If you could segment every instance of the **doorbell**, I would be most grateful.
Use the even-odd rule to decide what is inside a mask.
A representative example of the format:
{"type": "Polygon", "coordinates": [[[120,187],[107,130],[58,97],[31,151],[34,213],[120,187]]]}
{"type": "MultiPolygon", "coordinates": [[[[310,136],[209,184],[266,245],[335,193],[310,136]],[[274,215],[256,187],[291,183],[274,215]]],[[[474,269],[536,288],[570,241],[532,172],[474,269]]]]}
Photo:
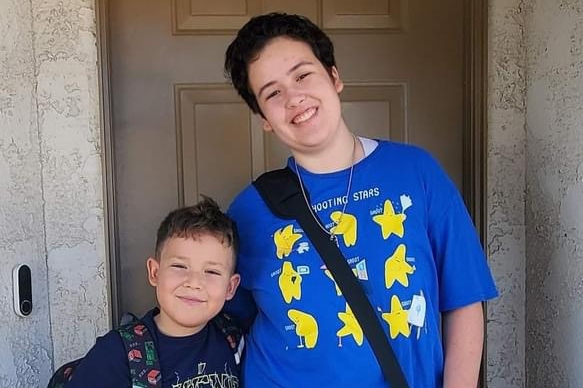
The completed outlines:
{"type": "Polygon", "coordinates": [[[32,296],[32,289],[31,270],[29,266],[25,264],[19,264],[13,271],[13,282],[14,306],[16,314],[22,317],[26,317],[30,315],[33,307],[32,296]]]}

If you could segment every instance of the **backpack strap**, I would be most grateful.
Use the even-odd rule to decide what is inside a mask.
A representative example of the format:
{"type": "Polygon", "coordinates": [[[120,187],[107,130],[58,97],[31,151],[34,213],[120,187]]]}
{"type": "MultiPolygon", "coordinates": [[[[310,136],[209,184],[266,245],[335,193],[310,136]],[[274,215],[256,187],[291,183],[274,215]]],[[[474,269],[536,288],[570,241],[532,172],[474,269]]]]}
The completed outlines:
{"type": "Polygon", "coordinates": [[[244,337],[241,329],[232,316],[224,312],[221,312],[211,320],[212,322],[218,330],[222,333],[233,353],[236,365],[240,367],[241,359],[244,347],[244,337]]]}
{"type": "Polygon", "coordinates": [[[321,229],[316,220],[317,215],[311,212],[308,193],[306,192],[307,203],[300,191],[299,181],[297,176],[289,167],[265,173],[256,179],[253,183],[266,204],[274,215],[284,219],[295,218],[318,252],[321,258],[332,275],[359,323],[377,359],[385,379],[393,388],[407,388],[408,385],[389,341],[373,307],[342,253],[336,244],[330,240],[329,235],[321,229]]]}
{"type": "Polygon", "coordinates": [[[119,327],[115,329],[119,334],[123,342],[128,359],[129,368],[133,387],[161,387],[161,370],[155,346],[150,332],[144,323],[138,320],[119,327]]]}
{"type": "Polygon", "coordinates": [[[77,367],[81,362],[84,358],[80,358],[73,361],[71,361],[63,365],[55,371],[50,380],[46,388],[60,388],[64,387],[66,383],[70,381],[73,375],[73,373],[77,367]]]}

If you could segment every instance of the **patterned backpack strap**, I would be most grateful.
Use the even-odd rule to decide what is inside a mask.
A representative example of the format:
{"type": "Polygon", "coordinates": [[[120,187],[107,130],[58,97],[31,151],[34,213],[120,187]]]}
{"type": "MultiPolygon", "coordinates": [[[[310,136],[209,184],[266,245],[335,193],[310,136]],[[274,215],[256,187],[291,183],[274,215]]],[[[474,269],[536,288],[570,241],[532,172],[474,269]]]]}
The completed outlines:
{"type": "Polygon", "coordinates": [[[220,330],[232,350],[235,359],[236,365],[240,365],[242,355],[244,347],[244,337],[240,325],[238,325],[233,317],[226,313],[222,312],[212,319],[213,324],[220,330]]]}
{"type": "Polygon", "coordinates": [[[151,334],[146,326],[140,321],[136,321],[119,327],[115,329],[119,334],[122,339],[127,355],[133,387],[161,387],[161,371],[157,354],[151,334]]]}
{"type": "Polygon", "coordinates": [[[73,373],[77,367],[81,362],[84,358],[80,358],[73,361],[67,363],[62,366],[54,373],[49,382],[47,388],[62,388],[67,383],[71,380],[73,373]]]}

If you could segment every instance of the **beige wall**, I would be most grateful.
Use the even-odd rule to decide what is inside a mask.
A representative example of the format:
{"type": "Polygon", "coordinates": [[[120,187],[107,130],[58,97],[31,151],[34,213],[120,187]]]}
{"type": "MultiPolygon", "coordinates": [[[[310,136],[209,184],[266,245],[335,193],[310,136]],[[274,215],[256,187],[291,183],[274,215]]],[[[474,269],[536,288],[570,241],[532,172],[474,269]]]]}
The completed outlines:
{"type": "Polygon", "coordinates": [[[527,193],[526,208],[527,264],[526,281],[528,293],[526,306],[527,380],[528,387],[578,387],[583,385],[583,219],[583,0],[550,1],[546,0],[532,0],[526,8],[527,86],[526,94],[527,114],[527,193]]]}
{"type": "Polygon", "coordinates": [[[0,338],[0,386],[39,386],[39,376],[46,376],[50,369],[53,350],[49,328],[49,308],[48,303],[45,237],[41,163],[36,95],[34,56],[30,26],[31,3],[13,0],[0,2],[0,115],[0,259],[3,265],[0,274],[0,338]],[[34,290],[34,313],[28,318],[22,319],[13,314],[12,287],[12,268],[20,263],[26,263],[31,267],[34,290]]]}
{"type": "Polygon", "coordinates": [[[583,127],[583,0],[548,1],[544,0],[490,0],[490,8],[488,168],[488,212],[490,219],[488,230],[488,251],[502,296],[490,305],[488,332],[488,380],[491,387],[579,387],[583,381],[583,335],[581,330],[583,319],[583,127]]]}
{"type": "Polygon", "coordinates": [[[488,387],[516,388],[525,386],[525,273],[526,269],[525,248],[526,243],[524,210],[525,196],[526,136],[525,132],[526,110],[525,101],[526,73],[525,68],[524,17],[523,0],[489,0],[488,95],[487,214],[488,218],[487,237],[487,251],[500,294],[499,298],[488,304],[487,345],[488,358],[487,367],[488,387]]]}
{"type": "Polygon", "coordinates": [[[0,387],[31,387],[44,386],[52,372],[53,361],[58,364],[82,354],[93,342],[96,335],[105,331],[108,325],[104,220],[98,90],[95,9],[92,1],[36,1],[0,0],[0,256],[3,264],[0,279],[0,387]],[[20,318],[13,313],[11,269],[19,263],[29,263],[33,276],[33,313],[28,318],[20,318]]]}
{"type": "MultiPolygon", "coordinates": [[[[100,134],[95,11],[93,0],[41,1],[0,0],[0,254],[6,269],[0,272],[0,338],[8,338],[0,342],[0,387],[44,386],[54,366],[83,354],[109,325],[101,156],[102,143],[100,134]],[[12,312],[11,269],[22,261],[32,266],[35,310],[29,318],[19,318],[12,312]]],[[[583,151],[583,85],[582,74],[583,0],[550,2],[541,0],[489,0],[488,157],[488,212],[487,249],[502,297],[488,305],[488,387],[525,387],[528,369],[529,386],[574,386],[583,379],[581,340],[581,294],[583,234],[583,151]]]]}

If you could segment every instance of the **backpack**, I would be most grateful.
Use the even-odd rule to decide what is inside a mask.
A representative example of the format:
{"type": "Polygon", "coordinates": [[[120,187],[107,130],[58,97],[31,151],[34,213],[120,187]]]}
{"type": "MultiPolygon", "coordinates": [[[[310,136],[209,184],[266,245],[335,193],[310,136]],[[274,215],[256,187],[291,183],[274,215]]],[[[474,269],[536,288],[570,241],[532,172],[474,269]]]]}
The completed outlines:
{"type": "MultiPolygon", "coordinates": [[[[150,332],[140,319],[131,314],[126,316],[126,323],[114,329],[121,337],[128,359],[133,387],[161,387],[161,370],[156,349],[150,332]]],[[[244,338],[241,330],[230,315],[222,312],[210,321],[222,333],[233,353],[237,367],[239,366],[244,345],[244,338]]],[[[75,370],[82,361],[83,357],[65,364],[55,371],[48,384],[47,388],[62,388],[70,381],[75,370]]]]}

